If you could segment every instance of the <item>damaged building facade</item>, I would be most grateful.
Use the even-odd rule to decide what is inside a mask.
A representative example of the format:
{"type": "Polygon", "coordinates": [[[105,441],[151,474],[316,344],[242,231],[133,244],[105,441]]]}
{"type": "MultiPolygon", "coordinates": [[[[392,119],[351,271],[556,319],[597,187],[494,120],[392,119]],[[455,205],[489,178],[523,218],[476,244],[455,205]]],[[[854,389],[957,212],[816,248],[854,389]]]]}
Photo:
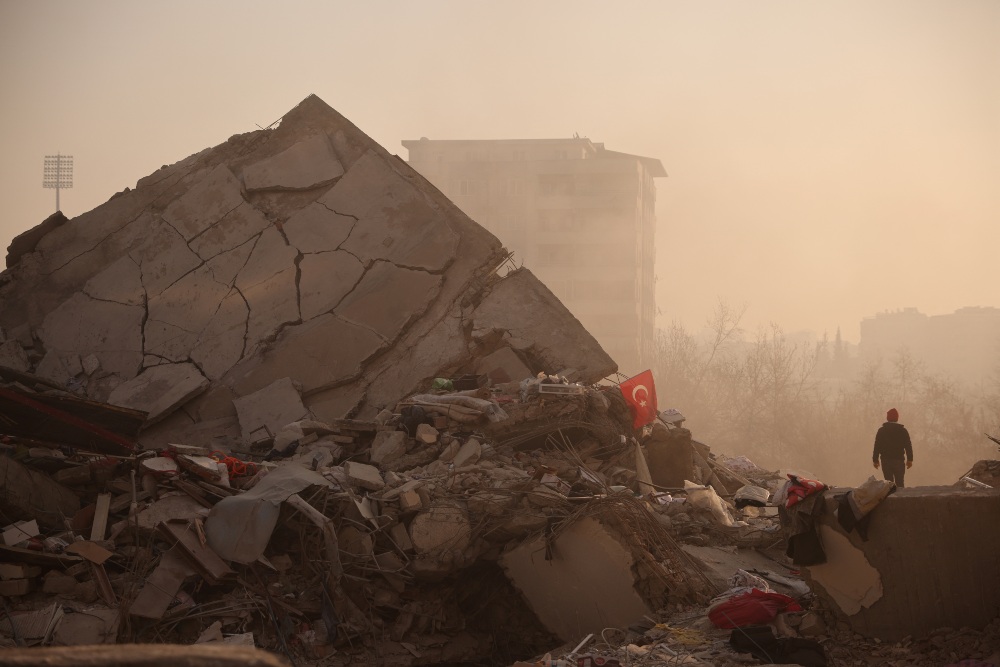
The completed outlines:
{"type": "Polygon", "coordinates": [[[433,664],[680,664],[731,667],[765,661],[741,637],[768,644],[772,663],[855,665],[860,657],[941,666],[954,656],[985,660],[998,650],[1000,582],[992,536],[978,535],[984,549],[958,563],[951,547],[976,539],[977,520],[990,522],[1000,508],[996,466],[987,461],[970,472],[980,486],[893,492],[878,484],[853,490],[813,485],[809,502],[796,504],[788,477],[715,454],[668,414],[639,425],[615,381],[616,361],[531,271],[513,266],[507,249],[398,157],[389,154],[321,100],[309,96],[272,128],[241,135],[149,175],[96,209],[70,221],[57,215],[13,240],[0,281],[0,561],[0,643],[6,664],[122,665],[433,664]],[[801,563],[793,549],[803,536],[820,541],[824,558],[801,563]],[[865,534],[845,528],[837,510],[862,506],[865,534]],[[941,540],[900,564],[900,544],[941,540]],[[752,624],[781,637],[747,634],[752,624]]]}

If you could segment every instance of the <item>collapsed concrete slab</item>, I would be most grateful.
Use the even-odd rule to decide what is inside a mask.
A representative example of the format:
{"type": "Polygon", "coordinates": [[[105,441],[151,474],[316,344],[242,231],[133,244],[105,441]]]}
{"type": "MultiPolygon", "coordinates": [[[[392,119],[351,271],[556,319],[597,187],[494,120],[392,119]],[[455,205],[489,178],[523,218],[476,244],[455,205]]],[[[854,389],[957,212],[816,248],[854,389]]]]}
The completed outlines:
{"type": "Polygon", "coordinates": [[[465,215],[405,163],[389,153],[313,95],[285,115],[277,127],[241,135],[155,172],[93,211],[57,225],[43,224],[10,250],[9,269],[0,275],[0,328],[19,332],[20,349],[5,352],[30,370],[99,401],[126,400],[138,378],[186,369],[193,388],[150,410],[150,423],[159,420],[149,444],[170,440],[171,434],[211,435],[212,423],[224,424],[228,435],[237,417],[233,403],[288,377],[300,388],[302,405],[317,419],[369,418],[438,377],[479,371],[477,360],[490,356],[515,373],[576,369],[582,382],[594,382],[616,370],[614,362],[552,294],[525,268],[501,275],[508,254],[497,239],[465,215]]]}
{"type": "Polygon", "coordinates": [[[819,526],[827,563],[805,569],[817,590],[857,633],[884,641],[897,641],[908,635],[921,636],[941,627],[983,628],[1000,614],[1000,577],[995,556],[1000,550],[996,531],[992,529],[1000,520],[1000,490],[963,490],[950,487],[920,487],[901,489],[887,498],[872,512],[865,541],[856,532],[846,533],[832,511],[837,504],[829,501],[819,526]]]}
{"type": "Polygon", "coordinates": [[[520,590],[539,619],[549,630],[568,642],[609,627],[625,628],[654,611],[636,590],[632,572],[635,565],[633,556],[617,537],[593,518],[584,518],[574,523],[553,542],[550,550],[544,537],[525,542],[504,554],[499,561],[516,587],[520,590]]]}

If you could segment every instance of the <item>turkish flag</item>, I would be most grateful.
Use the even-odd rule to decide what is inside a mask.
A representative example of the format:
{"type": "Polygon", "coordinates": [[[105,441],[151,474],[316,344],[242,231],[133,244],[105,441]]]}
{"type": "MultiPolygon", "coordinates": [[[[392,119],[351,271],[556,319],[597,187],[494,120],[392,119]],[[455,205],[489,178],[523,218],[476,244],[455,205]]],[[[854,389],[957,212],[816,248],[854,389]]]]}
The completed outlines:
{"type": "Polygon", "coordinates": [[[657,417],[657,401],[653,377],[649,369],[637,375],[620,384],[620,389],[633,415],[633,428],[639,428],[652,422],[657,417]]]}

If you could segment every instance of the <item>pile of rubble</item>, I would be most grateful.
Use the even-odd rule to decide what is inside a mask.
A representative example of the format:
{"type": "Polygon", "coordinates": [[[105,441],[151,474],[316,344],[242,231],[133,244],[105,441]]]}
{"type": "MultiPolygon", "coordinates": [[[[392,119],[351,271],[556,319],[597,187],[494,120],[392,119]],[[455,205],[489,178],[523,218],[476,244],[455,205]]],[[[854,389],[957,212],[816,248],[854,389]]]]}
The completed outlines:
{"type": "MultiPolygon", "coordinates": [[[[535,657],[541,664],[683,664],[713,666],[759,664],[760,658],[733,644],[733,629],[712,621],[712,608],[731,593],[733,571],[754,578],[754,588],[792,599],[798,606],[766,617],[781,637],[801,637],[824,648],[823,664],[939,665],[955,656],[986,659],[999,647],[996,624],[981,631],[942,629],[925,638],[882,643],[855,634],[825,599],[816,597],[788,557],[772,493],[783,484],[778,474],[706,453],[685,428],[659,420],[636,433],[622,393],[611,383],[588,386],[545,376],[457,391],[469,378],[439,379],[371,419],[301,420],[287,424],[269,439],[226,452],[188,443],[118,455],[92,452],[93,447],[44,446],[23,435],[5,438],[2,512],[9,521],[0,548],[0,583],[5,601],[0,638],[8,647],[163,642],[182,645],[263,647],[297,664],[345,665],[365,661],[402,665],[447,663],[510,664],[535,657]],[[696,472],[704,462],[714,477],[670,489],[649,473],[653,450],[663,447],[687,449],[696,472]],[[731,493],[721,478],[743,484],[731,493]]],[[[81,400],[34,376],[19,372],[3,391],[70,404],[81,400]]],[[[103,436],[127,438],[130,410],[88,401],[90,425],[103,424],[103,436]]]]}
{"type": "Polygon", "coordinates": [[[938,534],[960,542],[973,528],[946,503],[966,501],[985,521],[997,516],[997,492],[984,483],[950,490],[942,503],[911,503],[899,493],[878,509],[870,544],[839,525],[835,510],[846,492],[814,482],[809,517],[785,511],[790,477],[759,469],[745,458],[718,458],[683,426],[683,416],[671,409],[640,428],[613,378],[617,366],[567,309],[490,235],[407,166],[318,99],[310,96],[272,127],[242,135],[155,172],[87,214],[69,221],[59,213],[12,242],[0,281],[0,636],[9,664],[30,664],[44,653],[58,664],[324,664],[512,664],[526,659],[544,665],[658,664],[737,665],[793,656],[804,664],[856,665],[867,653],[881,665],[991,656],[998,629],[934,631],[948,614],[980,629],[997,614],[986,593],[1000,586],[977,554],[976,578],[951,576],[948,585],[980,594],[968,610],[951,602],[918,614],[900,581],[933,567],[947,545],[924,549],[905,570],[892,561],[893,532],[918,512],[938,534]],[[830,562],[800,563],[791,545],[804,530],[825,540],[830,562]],[[922,638],[860,639],[892,634],[891,615],[905,613],[922,638]],[[162,651],[143,652],[143,644],[171,644],[162,651]]]}
{"type": "MultiPolygon", "coordinates": [[[[263,646],[307,660],[332,656],[346,664],[362,653],[398,664],[469,661],[502,652],[510,662],[571,636],[590,619],[571,608],[584,600],[552,600],[536,578],[571,572],[574,556],[596,568],[622,567],[623,581],[610,586],[599,615],[627,618],[706,601],[716,591],[674,536],[700,537],[701,520],[718,525],[710,510],[690,508],[661,492],[637,496],[644,453],[632,434],[628,409],[614,385],[596,388],[547,377],[464,391],[442,390],[413,395],[371,420],[299,421],[288,424],[258,450],[219,452],[191,443],[119,456],[37,445],[25,436],[5,439],[4,515],[38,519],[18,522],[5,533],[3,589],[14,603],[0,629],[10,645],[97,643],[118,641],[227,642],[263,646]],[[560,567],[538,567],[553,557],[564,561],[560,567]],[[44,489],[44,501],[19,493],[44,489]]],[[[19,391],[35,397],[65,394],[39,379],[20,373],[19,391]]],[[[670,437],[690,438],[686,429],[669,429],[670,437]]],[[[745,540],[734,525],[731,540],[745,540]]]]}

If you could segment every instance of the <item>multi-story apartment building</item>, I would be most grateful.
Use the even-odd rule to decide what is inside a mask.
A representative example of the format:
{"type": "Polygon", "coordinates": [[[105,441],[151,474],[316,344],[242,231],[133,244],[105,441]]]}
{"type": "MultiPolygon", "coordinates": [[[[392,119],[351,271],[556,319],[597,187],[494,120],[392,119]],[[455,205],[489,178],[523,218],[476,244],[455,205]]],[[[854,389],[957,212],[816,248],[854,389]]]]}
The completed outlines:
{"type": "Polygon", "coordinates": [[[660,160],[608,150],[585,137],[561,139],[513,140],[408,140],[401,142],[409,151],[409,163],[471,217],[496,235],[510,251],[554,292],[617,362],[621,371],[630,375],[651,366],[655,323],[655,178],[668,176],[660,160]]]}
{"type": "Polygon", "coordinates": [[[863,319],[861,323],[860,354],[865,359],[883,358],[890,360],[901,351],[906,350],[926,366],[927,370],[975,385],[991,382],[1000,368],[1000,309],[993,307],[964,307],[950,314],[929,316],[919,312],[916,308],[909,307],[895,312],[885,312],[863,319]]]}

